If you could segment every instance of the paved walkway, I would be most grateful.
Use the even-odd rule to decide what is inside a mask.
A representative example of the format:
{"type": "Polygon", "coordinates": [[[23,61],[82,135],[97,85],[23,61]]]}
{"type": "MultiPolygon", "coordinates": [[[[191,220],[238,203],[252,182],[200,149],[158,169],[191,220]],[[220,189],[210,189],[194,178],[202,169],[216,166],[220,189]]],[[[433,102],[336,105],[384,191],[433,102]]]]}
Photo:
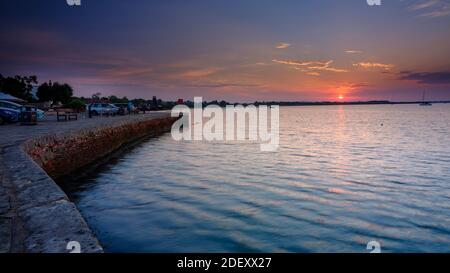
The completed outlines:
{"type": "Polygon", "coordinates": [[[39,166],[32,161],[22,150],[22,144],[28,140],[48,136],[64,136],[84,130],[91,129],[143,120],[168,117],[168,112],[153,112],[146,114],[112,117],[96,117],[91,119],[81,116],[78,121],[62,122],[56,122],[56,116],[50,116],[35,126],[22,126],[17,124],[0,126],[0,253],[11,252],[51,252],[58,248],[61,242],[54,242],[58,247],[47,241],[42,243],[42,238],[49,240],[56,236],[53,232],[64,229],[65,234],[76,234],[77,240],[84,244],[85,252],[102,252],[101,248],[74,205],[39,166]],[[39,230],[39,234],[34,234],[33,230],[39,230]],[[65,220],[69,214],[70,221],[65,220]]]}
{"type": "Polygon", "coordinates": [[[170,112],[164,111],[152,112],[145,114],[110,117],[95,117],[91,119],[87,118],[83,113],[77,121],[60,122],[56,122],[56,116],[48,116],[44,121],[40,122],[35,126],[22,126],[18,124],[6,125],[0,126],[0,148],[7,146],[16,145],[20,144],[29,139],[47,135],[62,134],[67,134],[72,131],[74,132],[95,127],[107,126],[115,124],[119,124],[141,119],[150,119],[154,118],[167,117],[170,112]]]}

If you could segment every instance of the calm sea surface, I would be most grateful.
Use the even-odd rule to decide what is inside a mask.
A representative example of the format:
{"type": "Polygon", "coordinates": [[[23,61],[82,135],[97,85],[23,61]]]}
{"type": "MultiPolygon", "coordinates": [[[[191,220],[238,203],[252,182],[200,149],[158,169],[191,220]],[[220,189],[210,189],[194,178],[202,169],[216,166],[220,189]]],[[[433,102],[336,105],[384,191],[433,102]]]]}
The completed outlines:
{"type": "Polygon", "coordinates": [[[145,142],[96,169],[93,174],[64,186],[108,252],[367,252],[366,245],[371,240],[379,241],[384,252],[450,252],[450,105],[435,105],[431,107],[421,107],[417,105],[289,107],[280,109],[280,148],[278,153],[261,153],[259,145],[252,143],[229,143],[175,142],[169,134],[145,142]]]}

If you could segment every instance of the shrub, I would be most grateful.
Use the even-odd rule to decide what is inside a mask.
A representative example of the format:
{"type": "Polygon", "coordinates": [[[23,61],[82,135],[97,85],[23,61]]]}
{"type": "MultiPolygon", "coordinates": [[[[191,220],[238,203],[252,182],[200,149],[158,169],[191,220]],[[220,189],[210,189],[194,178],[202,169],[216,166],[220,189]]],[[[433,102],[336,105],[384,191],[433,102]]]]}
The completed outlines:
{"type": "Polygon", "coordinates": [[[85,103],[79,99],[75,99],[73,100],[69,103],[69,107],[72,109],[78,110],[79,111],[84,109],[85,107],[85,103]]]}

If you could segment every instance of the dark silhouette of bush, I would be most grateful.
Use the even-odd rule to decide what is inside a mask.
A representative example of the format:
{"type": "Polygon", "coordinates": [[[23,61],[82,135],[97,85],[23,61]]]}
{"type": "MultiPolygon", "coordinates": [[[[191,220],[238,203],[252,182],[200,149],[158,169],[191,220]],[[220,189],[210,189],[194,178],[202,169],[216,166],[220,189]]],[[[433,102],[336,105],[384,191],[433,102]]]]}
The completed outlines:
{"type": "Polygon", "coordinates": [[[46,82],[40,85],[37,92],[37,96],[41,102],[45,102],[52,101],[53,103],[58,102],[62,102],[60,103],[67,104],[71,99],[73,94],[73,90],[71,86],[65,83],[63,84],[59,84],[58,82],[52,83],[50,80],[48,83],[46,82]]]}
{"type": "Polygon", "coordinates": [[[33,84],[37,84],[37,76],[19,76],[17,75],[13,77],[4,77],[0,73],[0,91],[11,95],[18,98],[29,101],[33,100],[32,90],[33,88],[33,84]]]}
{"type": "Polygon", "coordinates": [[[82,100],[78,99],[75,99],[71,101],[68,105],[71,109],[77,110],[79,111],[84,110],[86,105],[82,100]]]}

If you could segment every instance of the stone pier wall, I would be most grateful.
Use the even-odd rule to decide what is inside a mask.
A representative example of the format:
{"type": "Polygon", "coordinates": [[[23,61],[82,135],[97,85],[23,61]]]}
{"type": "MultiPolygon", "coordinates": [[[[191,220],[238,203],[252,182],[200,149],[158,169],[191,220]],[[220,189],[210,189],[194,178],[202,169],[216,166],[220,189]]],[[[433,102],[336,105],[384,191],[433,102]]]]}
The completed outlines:
{"type": "Polygon", "coordinates": [[[171,118],[163,118],[127,123],[117,126],[104,127],[100,129],[86,130],[73,135],[60,138],[53,136],[30,140],[24,144],[24,149],[36,163],[40,166],[54,179],[67,175],[89,164],[98,159],[106,156],[119,148],[124,144],[134,141],[147,136],[156,136],[169,131],[175,119],[171,118]]]}

